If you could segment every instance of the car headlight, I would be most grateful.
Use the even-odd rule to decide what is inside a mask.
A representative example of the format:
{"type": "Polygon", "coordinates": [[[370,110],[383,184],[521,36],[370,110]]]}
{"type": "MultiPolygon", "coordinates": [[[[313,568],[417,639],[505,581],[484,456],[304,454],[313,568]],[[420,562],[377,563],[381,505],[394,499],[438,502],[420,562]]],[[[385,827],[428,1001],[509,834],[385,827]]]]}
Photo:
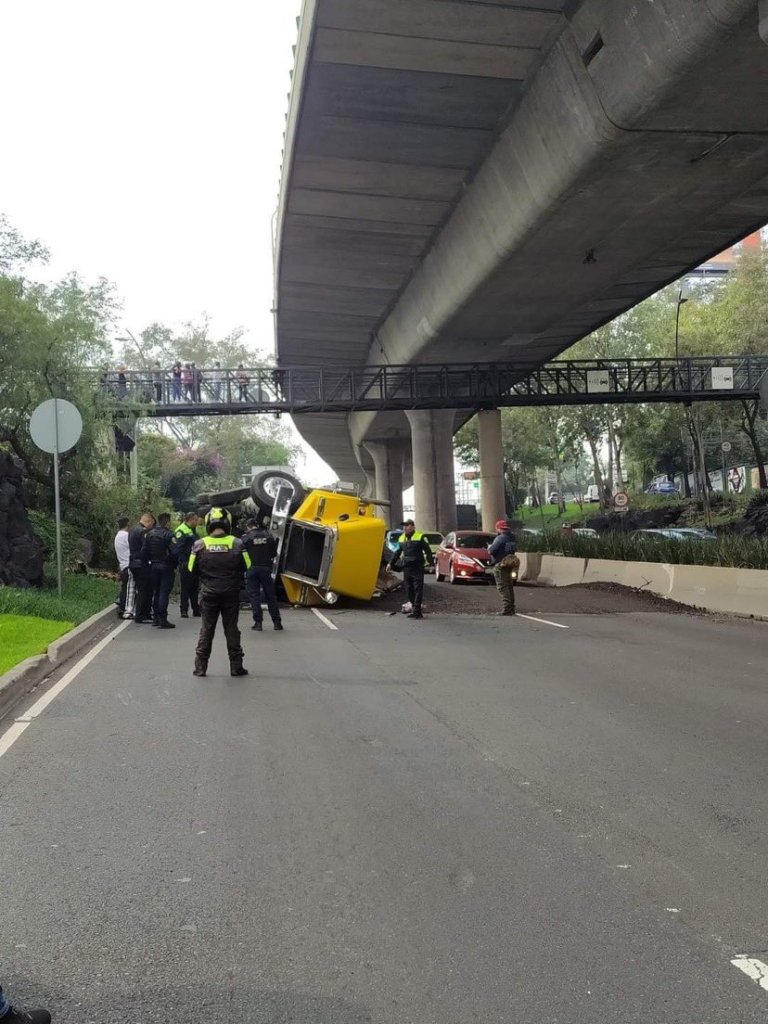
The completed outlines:
{"type": "Polygon", "coordinates": [[[474,567],[476,563],[472,559],[462,555],[455,555],[455,561],[460,565],[470,567],[474,567]]]}

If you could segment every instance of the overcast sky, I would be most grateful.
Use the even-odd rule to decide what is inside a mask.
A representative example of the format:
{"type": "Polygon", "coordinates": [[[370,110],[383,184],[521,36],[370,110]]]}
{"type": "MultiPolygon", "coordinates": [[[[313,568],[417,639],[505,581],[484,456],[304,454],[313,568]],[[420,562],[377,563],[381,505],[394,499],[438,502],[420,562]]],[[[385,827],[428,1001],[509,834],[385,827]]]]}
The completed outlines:
{"type": "MultiPolygon", "coordinates": [[[[176,326],[207,311],[220,334],[244,325],[251,347],[273,352],[271,223],[277,200],[282,144],[300,0],[132,0],[131,4],[105,0],[1,0],[0,12],[5,98],[2,116],[4,151],[0,167],[0,209],[20,232],[43,240],[53,253],[52,269],[57,277],[74,268],[90,280],[103,275],[114,282],[124,303],[124,326],[137,333],[154,320],[176,326]]],[[[329,477],[320,459],[307,460],[309,483],[329,477]]]]}

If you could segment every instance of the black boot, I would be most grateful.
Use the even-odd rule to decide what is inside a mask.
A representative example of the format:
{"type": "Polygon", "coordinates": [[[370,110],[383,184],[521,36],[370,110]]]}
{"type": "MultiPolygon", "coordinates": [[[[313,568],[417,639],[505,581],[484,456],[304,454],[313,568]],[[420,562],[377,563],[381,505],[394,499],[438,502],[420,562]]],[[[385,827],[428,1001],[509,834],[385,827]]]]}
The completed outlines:
{"type": "Polygon", "coordinates": [[[257,631],[262,631],[262,622],[258,621],[260,622],[254,622],[251,628],[252,630],[257,631]]]}
{"type": "Polygon", "coordinates": [[[195,656],[195,664],[193,672],[193,675],[201,677],[205,677],[207,673],[207,669],[208,661],[199,656],[195,656]]]}
{"type": "Polygon", "coordinates": [[[277,631],[282,631],[284,627],[283,626],[280,620],[274,622],[274,630],[277,631]]]}
{"type": "Polygon", "coordinates": [[[248,676],[249,672],[243,666],[242,660],[238,660],[230,662],[230,675],[234,677],[248,676]]]}
{"type": "Polygon", "coordinates": [[[43,1009],[38,1009],[27,1011],[11,1006],[5,1016],[2,1017],[3,1024],[51,1024],[51,1016],[49,1012],[43,1009]]]}
{"type": "Polygon", "coordinates": [[[187,611],[181,611],[180,613],[180,617],[186,620],[189,616],[187,611]]]}
{"type": "Polygon", "coordinates": [[[172,623],[167,620],[161,620],[158,625],[158,629],[173,629],[177,627],[172,623]]]}

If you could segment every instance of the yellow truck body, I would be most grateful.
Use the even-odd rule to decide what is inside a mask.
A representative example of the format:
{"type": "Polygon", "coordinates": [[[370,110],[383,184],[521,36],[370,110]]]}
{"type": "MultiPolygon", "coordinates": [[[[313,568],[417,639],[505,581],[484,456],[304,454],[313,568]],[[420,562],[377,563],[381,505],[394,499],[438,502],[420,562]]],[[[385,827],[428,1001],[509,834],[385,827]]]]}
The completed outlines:
{"type": "Polygon", "coordinates": [[[330,491],[316,490],[311,492],[293,516],[288,526],[281,555],[281,575],[287,596],[293,604],[320,605],[337,595],[370,601],[375,590],[383,551],[386,523],[376,513],[375,506],[352,494],[330,491]]]}

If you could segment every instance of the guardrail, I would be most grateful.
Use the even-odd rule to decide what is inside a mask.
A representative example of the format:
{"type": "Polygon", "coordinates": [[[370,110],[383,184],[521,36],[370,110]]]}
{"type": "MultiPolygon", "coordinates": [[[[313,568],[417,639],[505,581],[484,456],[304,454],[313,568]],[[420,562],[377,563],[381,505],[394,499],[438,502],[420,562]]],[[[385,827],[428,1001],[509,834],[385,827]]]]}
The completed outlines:
{"type": "Polygon", "coordinates": [[[507,363],[345,367],[271,367],[195,369],[177,374],[164,370],[91,372],[94,384],[110,404],[141,408],[143,416],[229,415],[251,413],[306,413],[434,409],[476,409],[520,406],[611,404],[729,400],[755,397],[768,367],[768,356],[748,356],[558,361],[539,366],[519,362],[507,363]]]}

